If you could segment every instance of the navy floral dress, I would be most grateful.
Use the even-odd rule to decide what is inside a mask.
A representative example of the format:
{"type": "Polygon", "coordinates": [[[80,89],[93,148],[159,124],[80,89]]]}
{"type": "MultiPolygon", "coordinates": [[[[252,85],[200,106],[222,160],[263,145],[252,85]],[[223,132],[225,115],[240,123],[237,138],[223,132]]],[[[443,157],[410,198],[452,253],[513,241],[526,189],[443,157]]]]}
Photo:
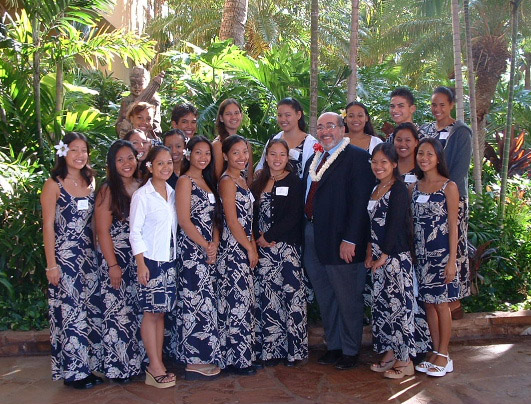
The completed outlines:
{"type": "Polygon", "coordinates": [[[55,249],[56,261],[61,271],[61,277],[57,287],[49,284],[49,310],[52,359],[52,380],[63,379],[68,382],[84,379],[94,371],[101,370],[102,353],[101,336],[100,285],[93,241],[93,232],[91,224],[94,210],[94,191],[88,197],[73,197],[64,188],[58,180],[60,195],[56,203],[55,222],[55,249]]]}
{"type": "MultiPolygon", "coordinates": [[[[396,360],[407,361],[411,355],[416,356],[415,329],[414,316],[416,301],[414,294],[413,277],[414,271],[410,252],[406,251],[388,257],[384,265],[372,273],[372,326],[374,350],[380,354],[393,349],[396,360]]],[[[373,260],[379,259],[382,253],[379,243],[384,241],[386,218],[389,207],[390,190],[375,202],[373,207],[369,206],[368,210],[371,227],[371,239],[373,260]]]]}
{"type": "MultiPolygon", "coordinates": [[[[256,349],[257,357],[263,360],[278,359],[285,359],[292,361],[305,359],[308,355],[307,312],[307,295],[306,278],[302,268],[301,255],[301,246],[290,245],[284,242],[277,242],[275,246],[270,248],[258,247],[259,259],[258,267],[255,271],[255,292],[257,301],[256,320],[256,349]]],[[[272,193],[262,193],[259,206],[258,228],[260,233],[266,233],[272,225],[272,214],[271,209],[272,193]]]]}
{"type": "MultiPolygon", "coordinates": [[[[207,264],[207,255],[203,248],[190,239],[181,227],[178,236],[178,244],[179,248],[177,262],[178,273],[177,286],[178,295],[176,316],[177,332],[180,347],[174,347],[179,349],[180,360],[190,364],[220,364],[220,354],[216,296],[215,292],[216,282],[216,264],[207,264]]],[[[213,241],[214,224],[213,219],[215,204],[210,199],[214,196],[198,186],[192,178],[188,176],[192,183],[190,213],[190,219],[202,236],[209,242],[213,241]]]]}
{"type": "MultiPolygon", "coordinates": [[[[255,358],[253,347],[255,340],[254,330],[255,324],[254,309],[255,301],[253,277],[246,249],[238,243],[232,234],[225,219],[221,239],[217,264],[218,276],[218,288],[217,293],[220,340],[222,356],[221,367],[234,366],[238,368],[245,368],[251,366],[255,358]]],[[[252,235],[253,203],[251,190],[243,188],[235,182],[237,188],[235,201],[238,220],[250,241],[252,235]]]]}
{"type": "Polygon", "coordinates": [[[104,258],[100,248],[98,248],[98,254],[102,284],[101,300],[103,316],[102,332],[103,354],[103,372],[109,378],[128,378],[140,374],[143,362],[146,357],[140,334],[140,327],[143,315],[138,303],[138,287],[136,262],[132,252],[129,240],[129,219],[121,220],[114,218],[110,228],[110,233],[113,243],[117,263],[122,271],[122,282],[119,289],[112,288],[110,279],[108,264],[104,258]]]}
{"type": "Polygon", "coordinates": [[[414,224],[415,246],[417,261],[416,271],[419,284],[419,299],[427,303],[438,304],[457,300],[459,296],[460,284],[458,271],[452,283],[445,284],[445,267],[449,258],[449,234],[447,200],[444,191],[449,181],[448,179],[440,190],[432,193],[424,193],[418,190],[418,182],[414,187],[412,197],[412,208],[414,224]],[[425,202],[421,201],[427,198],[425,202]]]}
{"type": "Polygon", "coordinates": [[[304,168],[302,159],[303,157],[303,150],[305,139],[301,143],[293,149],[290,149],[289,161],[292,167],[293,167],[293,171],[298,177],[302,178],[304,168]]]}

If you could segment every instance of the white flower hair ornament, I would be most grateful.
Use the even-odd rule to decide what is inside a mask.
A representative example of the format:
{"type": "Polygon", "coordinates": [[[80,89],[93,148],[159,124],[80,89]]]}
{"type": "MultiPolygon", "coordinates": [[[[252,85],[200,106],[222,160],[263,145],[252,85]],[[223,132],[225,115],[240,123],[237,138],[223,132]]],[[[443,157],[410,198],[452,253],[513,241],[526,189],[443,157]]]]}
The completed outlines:
{"type": "Polygon", "coordinates": [[[54,148],[56,149],[56,153],[58,157],[66,157],[68,153],[69,149],[68,145],[66,144],[61,140],[60,140],[59,144],[55,145],[54,148]]]}
{"type": "Polygon", "coordinates": [[[183,149],[183,153],[185,158],[189,160],[190,159],[191,151],[187,149],[183,149]]]}
{"type": "Polygon", "coordinates": [[[151,168],[152,167],[152,163],[149,161],[146,162],[146,167],[151,168]]]}

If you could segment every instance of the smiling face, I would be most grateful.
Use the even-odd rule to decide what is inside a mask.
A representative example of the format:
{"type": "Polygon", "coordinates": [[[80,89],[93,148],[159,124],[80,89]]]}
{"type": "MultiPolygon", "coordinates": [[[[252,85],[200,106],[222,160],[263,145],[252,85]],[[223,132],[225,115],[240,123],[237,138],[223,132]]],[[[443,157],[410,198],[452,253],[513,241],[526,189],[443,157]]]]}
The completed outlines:
{"type": "Polygon", "coordinates": [[[198,142],[193,148],[190,154],[190,166],[202,171],[210,164],[212,158],[211,154],[211,150],[209,144],[205,142],[198,142]]]}
{"type": "Polygon", "coordinates": [[[450,102],[447,95],[440,93],[434,93],[431,98],[431,111],[437,122],[445,122],[451,119],[451,112],[454,106],[454,103],[450,102]]]}
{"type": "Polygon", "coordinates": [[[397,167],[397,163],[392,162],[382,151],[377,151],[371,160],[371,168],[376,178],[383,184],[389,182],[393,177],[393,170],[397,167]]]}
{"type": "Polygon", "coordinates": [[[396,134],[394,138],[394,144],[398,154],[399,158],[404,159],[408,158],[414,153],[417,146],[419,142],[411,132],[410,130],[406,129],[400,129],[396,134]]]}
{"type": "Polygon", "coordinates": [[[340,119],[338,114],[332,113],[325,113],[318,118],[317,125],[317,135],[319,142],[323,147],[324,150],[328,151],[340,143],[344,136],[344,128],[341,124],[340,119]]]}
{"type": "Polygon", "coordinates": [[[422,143],[417,152],[416,160],[419,167],[423,172],[427,172],[433,170],[437,170],[438,159],[434,148],[431,144],[427,143],[422,143]]]}
{"type": "Polygon", "coordinates": [[[189,113],[179,118],[177,122],[172,121],[172,127],[176,129],[180,129],[184,133],[187,138],[193,137],[197,131],[197,116],[192,113],[189,113]]]}
{"type": "Polygon", "coordinates": [[[239,141],[232,146],[228,152],[228,154],[223,154],[224,159],[227,161],[228,168],[236,169],[241,171],[245,169],[249,158],[249,154],[247,144],[243,141],[239,141]]]}
{"type": "Polygon", "coordinates": [[[408,100],[404,97],[400,96],[395,96],[391,98],[390,107],[390,113],[393,120],[397,125],[406,122],[413,122],[413,115],[416,110],[416,105],[410,105],[408,100]]]}
{"type": "Polygon", "coordinates": [[[172,158],[174,163],[178,163],[182,161],[183,156],[183,152],[185,148],[185,143],[181,135],[174,135],[165,137],[164,141],[164,145],[170,149],[172,158]]]}
{"type": "Polygon", "coordinates": [[[289,153],[283,145],[279,143],[276,143],[269,147],[266,157],[266,160],[269,167],[272,175],[278,175],[284,171],[289,160],[289,153]]]}
{"type": "Polygon", "coordinates": [[[368,123],[369,118],[362,107],[358,105],[353,105],[347,109],[346,122],[350,133],[364,133],[364,128],[367,121],[368,123]]]}
{"type": "Polygon", "coordinates": [[[121,147],[116,154],[115,161],[116,170],[120,176],[125,178],[129,178],[133,176],[136,170],[137,166],[137,161],[132,150],[128,147],[121,147]]]}
{"type": "Polygon", "coordinates": [[[224,123],[226,129],[229,135],[236,134],[241,125],[243,117],[238,105],[234,104],[228,104],[225,108],[219,120],[224,123]]]}
{"type": "Polygon", "coordinates": [[[88,149],[87,145],[84,140],[80,139],[76,139],[68,144],[69,151],[65,157],[66,163],[68,169],[73,169],[80,170],[87,164],[88,160],[88,149]]]}
{"type": "Polygon", "coordinates": [[[133,145],[133,146],[138,153],[137,158],[139,161],[143,161],[147,156],[148,151],[151,147],[151,143],[143,132],[135,132],[130,136],[129,140],[133,145]]]}
{"type": "Polygon", "coordinates": [[[173,161],[170,153],[166,150],[161,150],[156,156],[152,162],[151,167],[148,167],[148,169],[152,174],[154,180],[160,180],[164,181],[168,180],[173,172],[173,161]]]}
{"type": "Polygon", "coordinates": [[[298,122],[302,115],[301,111],[296,111],[292,106],[284,104],[278,106],[277,113],[277,122],[280,128],[285,132],[289,132],[298,129],[298,122]]]}
{"type": "Polygon", "coordinates": [[[139,129],[145,132],[152,130],[152,126],[153,114],[154,112],[152,108],[146,108],[140,112],[131,115],[130,118],[131,123],[134,129],[139,129]]]}

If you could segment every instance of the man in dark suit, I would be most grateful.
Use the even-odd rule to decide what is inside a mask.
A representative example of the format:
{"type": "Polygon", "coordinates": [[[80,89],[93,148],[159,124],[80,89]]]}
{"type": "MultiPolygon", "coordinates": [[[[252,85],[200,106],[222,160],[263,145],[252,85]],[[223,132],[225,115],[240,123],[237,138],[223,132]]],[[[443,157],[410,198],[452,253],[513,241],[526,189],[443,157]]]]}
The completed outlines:
{"type": "Polygon", "coordinates": [[[304,179],[306,185],[305,206],[306,221],[305,225],[304,264],[313,287],[319,305],[325,333],[328,351],[317,361],[322,364],[332,364],[339,369],[347,369],[355,367],[362,339],[364,303],[362,295],[365,284],[366,271],[364,264],[369,233],[369,222],[367,206],[375,181],[369,162],[370,156],[366,151],[351,145],[348,138],[344,138],[344,122],[337,113],[324,113],[319,118],[317,124],[317,137],[323,150],[317,152],[306,164],[304,179]]]}

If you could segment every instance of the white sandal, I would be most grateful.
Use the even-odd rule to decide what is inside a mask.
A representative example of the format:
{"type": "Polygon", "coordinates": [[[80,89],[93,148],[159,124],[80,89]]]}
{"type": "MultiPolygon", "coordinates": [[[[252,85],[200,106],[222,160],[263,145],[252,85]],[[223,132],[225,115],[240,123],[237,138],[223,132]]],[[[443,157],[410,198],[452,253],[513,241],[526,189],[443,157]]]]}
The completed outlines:
{"type": "Polygon", "coordinates": [[[447,361],[447,362],[446,366],[440,366],[432,364],[430,368],[426,373],[427,375],[432,376],[440,377],[444,376],[448,373],[453,372],[453,360],[450,359],[449,355],[445,355],[440,353],[437,353],[438,356],[446,357],[447,361]],[[433,369],[435,370],[430,370],[433,369]]]}
{"type": "MultiPolygon", "coordinates": [[[[433,365],[431,362],[427,361],[424,361],[415,366],[415,370],[422,373],[427,373],[429,369],[433,367],[433,365]]],[[[439,353],[436,351],[432,351],[433,353],[437,355],[439,353]]]]}

